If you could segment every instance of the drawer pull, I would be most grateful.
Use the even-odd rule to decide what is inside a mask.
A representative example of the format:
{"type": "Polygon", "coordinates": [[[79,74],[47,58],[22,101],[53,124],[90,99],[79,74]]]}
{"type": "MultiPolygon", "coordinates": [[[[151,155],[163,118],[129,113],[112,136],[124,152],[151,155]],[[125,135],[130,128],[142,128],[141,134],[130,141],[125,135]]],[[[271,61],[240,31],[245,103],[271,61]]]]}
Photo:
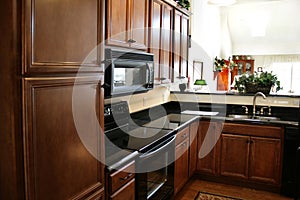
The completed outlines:
{"type": "Polygon", "coordinates": [[[122,180],[126,180],[132,176],[134,174],[130,173],[125,177],[123,178],[119,178],[122,180]]]}

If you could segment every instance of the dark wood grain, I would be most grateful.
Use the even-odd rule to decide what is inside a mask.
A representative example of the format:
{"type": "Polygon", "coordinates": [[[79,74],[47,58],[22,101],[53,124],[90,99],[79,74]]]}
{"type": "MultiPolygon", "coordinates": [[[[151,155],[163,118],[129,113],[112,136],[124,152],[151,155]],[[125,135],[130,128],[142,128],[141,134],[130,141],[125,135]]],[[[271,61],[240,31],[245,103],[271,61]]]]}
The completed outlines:
{"type": "Polygon", "coordinates": [[[74,120],[72,103],[74,103],[72,98],[74,82],[74,78],[64,78],[26,78],[24,81],[24,88],[23,92],[24,96],[24,134],[23,138],[24,146],[25,172],[26,196],[29,199],[79,199],[86,198],[96,192],[100,191],[104,185],[103,165],[96,159],[103,159],[104,152],[102,152],[103,140],[103,132],[101,131],[98,120],[103,118],[103,113],[100,109],[100,88],[96,78],[84,78],[77,83],[82,90],[85,101],[80,100],[77,110],[82,115],[79,122],[74,120]],[[80,137],[85,137],[84,143],[80,137]],[[97,116],[92,116],[94,112],[97,116]],[[80,128],[75,126],[80,124],[80,128]],[[91,102],[95,103],[93,106],[91,102]]]}

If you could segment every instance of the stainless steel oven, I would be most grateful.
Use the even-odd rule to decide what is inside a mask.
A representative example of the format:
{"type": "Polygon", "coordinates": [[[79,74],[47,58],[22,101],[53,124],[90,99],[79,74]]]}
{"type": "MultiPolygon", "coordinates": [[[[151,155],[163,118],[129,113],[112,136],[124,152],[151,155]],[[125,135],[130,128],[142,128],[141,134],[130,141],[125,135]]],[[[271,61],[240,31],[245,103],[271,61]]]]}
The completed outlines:
{"type": "Polygon", "coordinates": [[[170,199],[173,195],[174,160],[175,144],[176,131],[174,130],[138,126],[135,124],[131,123],[127,102],[120,102],[105,106],[105,133],[110,143],[115,144],[120,150],[137,151],[138,153],[136,160],[136,199],[140,200],[153,199],[151,200],[158,199],[162,200],[165,199],[170,199]]]}
{"type": "Polygon", "coordinates": [[[173,163],[174,159],[175,139],[175,135],[154,147],[148,151],[140,155],[138,162],[138,166],[137,173],[136,177],[139,185],[137,185],[137,199],[170,199],[173,195],[173,185],[174,165],[173,163]]]}

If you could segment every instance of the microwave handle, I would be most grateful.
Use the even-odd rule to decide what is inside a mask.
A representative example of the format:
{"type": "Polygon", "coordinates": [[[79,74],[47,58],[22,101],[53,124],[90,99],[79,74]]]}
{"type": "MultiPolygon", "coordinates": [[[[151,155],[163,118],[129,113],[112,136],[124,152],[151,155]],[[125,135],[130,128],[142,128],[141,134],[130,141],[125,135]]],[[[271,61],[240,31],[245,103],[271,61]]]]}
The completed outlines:
{"type": "Polygon", "coordinates": [[[151,84],[151,80],[153,75],[152,76],[153,66],[152,64],[152,69],[149,65],[149,63],[146,63],[147,71],[147,82],[146,80],[147,84],[151,84]]]}

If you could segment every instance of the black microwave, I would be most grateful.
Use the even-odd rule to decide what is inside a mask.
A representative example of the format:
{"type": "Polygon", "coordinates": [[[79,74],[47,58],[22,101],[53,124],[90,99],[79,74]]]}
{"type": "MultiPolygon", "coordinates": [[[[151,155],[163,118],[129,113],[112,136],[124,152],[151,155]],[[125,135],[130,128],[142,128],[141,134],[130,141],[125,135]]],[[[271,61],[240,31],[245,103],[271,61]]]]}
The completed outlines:
{"type": "Polygon", "coordinates": [[[105,49],[105,67],[104,86],[105,96],[108,97],[116,95],[121,95],[137,93],[141,92],[145,92],[154,88],[154,55],[149,53],[141,52],[132,52],[117,50],[109,49],[105,49]]]}

